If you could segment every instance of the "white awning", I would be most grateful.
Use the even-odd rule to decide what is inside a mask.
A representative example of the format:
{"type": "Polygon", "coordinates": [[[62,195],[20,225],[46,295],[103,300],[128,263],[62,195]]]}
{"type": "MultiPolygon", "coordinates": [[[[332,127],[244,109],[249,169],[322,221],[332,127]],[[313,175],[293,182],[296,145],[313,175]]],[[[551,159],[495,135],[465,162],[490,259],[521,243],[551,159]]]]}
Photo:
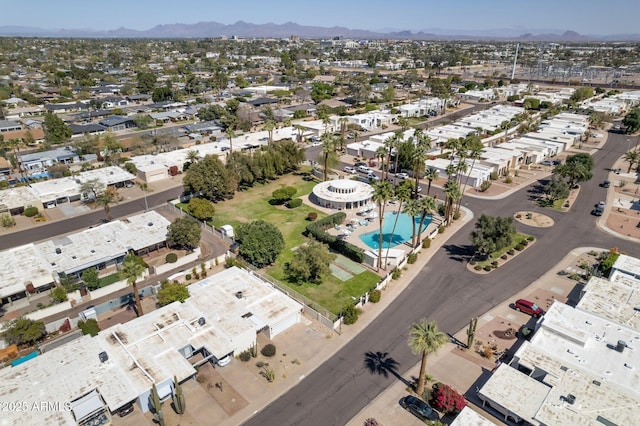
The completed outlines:
{"type": "Polygon", "coordinates": [[[106,409],[100,396],[97,390],[93,390],[92,392],[72,402],[71,403],[71,407],[77,422],[81,422],[84,419],[98,412],[106,409]]]}
{"type": "Polygon", "coordinates": [[[163,400],[172,395],[172,383],[173,382],[169,381],[165,383],[160,385],[157,385],[157,389],[160,400],[163,400]]]}

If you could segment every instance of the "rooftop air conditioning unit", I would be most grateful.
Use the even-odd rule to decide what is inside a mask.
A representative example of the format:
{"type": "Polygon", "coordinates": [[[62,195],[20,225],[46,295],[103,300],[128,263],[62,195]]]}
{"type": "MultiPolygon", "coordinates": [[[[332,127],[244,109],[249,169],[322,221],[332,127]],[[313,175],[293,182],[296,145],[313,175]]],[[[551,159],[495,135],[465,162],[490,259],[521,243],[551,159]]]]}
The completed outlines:
{"type": "Polygon", "coordinates": [[[241,291],[239,291],[235,293],[235,295],[238,299],[242,299],[243,297],[243,292],[241,291]]]}
{"type": "Polygon", "coordinates": [[[104,363],[109,360],[108,355],[105,351],[104,351],[99,353],[99,360],[103,363],[104,363]]]}
{"type": "Polygon", "coordinates": [[[625,347],[626,347],[626,342],[622,340],[618,340],[617,344],[615,348],[616,351],[621,353],[623,352],[625,347]]]}
{"type": "Polygon", "coordinates": [[[572,405],[574,404],[576,399],[575,395],[571,394],[568,394],[566,398],[567,403],[570,403],[568,404],[572,405]]]}
{"type": "Polygon", "coordinates": [[[56,254],[61,254],[61,247],[60,249],[59,247],[55,249],[56,254]]]}
{"type": "Polygon", "coordinates": [[[205,325],[206,321],[207,320],[203,317],[200,317],[198,320],[198,324],[201,326],[205,325]]]}

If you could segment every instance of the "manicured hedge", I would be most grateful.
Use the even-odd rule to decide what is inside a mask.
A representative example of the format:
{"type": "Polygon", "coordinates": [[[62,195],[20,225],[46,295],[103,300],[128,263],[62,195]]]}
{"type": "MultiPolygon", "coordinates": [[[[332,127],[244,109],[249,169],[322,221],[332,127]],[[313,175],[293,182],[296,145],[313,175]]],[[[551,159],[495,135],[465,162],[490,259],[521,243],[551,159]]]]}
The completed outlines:
{"type": "Polygon", "coordinates": [[[346,214],[343,212],[338,212],[306,226],[307,233],[314,237],[318,241],[329,245],[332,249],[357,262],[362,263],[364,259],[364,251],[360,248],[325,232],[329,228],[343,223],[346,218],[346,214]]]}
{"type": "Polygon", "coordinates": [[[296,198],[289,200],[287,203],[287,207],[290,208],[296,208],[302,205],[302,199],[300,198],[296,198]]]}

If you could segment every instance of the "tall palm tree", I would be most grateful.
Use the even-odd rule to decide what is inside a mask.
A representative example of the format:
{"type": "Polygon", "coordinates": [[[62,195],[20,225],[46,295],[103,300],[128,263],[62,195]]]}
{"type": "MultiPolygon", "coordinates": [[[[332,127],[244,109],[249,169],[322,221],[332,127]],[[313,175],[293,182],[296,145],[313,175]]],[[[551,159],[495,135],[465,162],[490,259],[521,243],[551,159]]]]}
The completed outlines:
{"type": "Polygon", "coordinates": [[[269,119],[265,123],[264,128],[268,133],[268,145],[271,145],[273,141],[273,132],[275,128],[275,123],[274,121],[269,119]]]}
{"type": "Polygon", "coordinates": [[[380,146],[376,149],[375,153],[375,157],[379,162],[383,177],[384,177],[385,167],[385,158],[387,155],[387,148],[384,146],[380,146]]]}
{"type": "Polygon", "coordinates": [[[328,178],[328,172],[329,164],[335,156],[335,139],[332,135],[328,133],[324,133],[321,137],[322,142],[321,149],[322,147],[321,153],[323,161],[324,173],[323,179],[325,182],[328,178]]]}
{"type": "Polygon", "coordinates": [[[373,183],[373,190],[374,190],[372,198],[378,207],[379,225],[379,241],[377,267],[378,271],[382,266],[383,229],[384,213],[385,210],[386,202],[392,198],[393,194],[393,185],[386,180],[373,183]]]}
{"type": "Polygon", "coordinates": [[[390,136],[384,141],[384,145],[387,150],[387,158],[386,162],[387,166],[386,170],[382,169],[382,176],[383,180],[388,179],[389,173],[389,166],[391,162],[391,156],[394,149],[397,149],[399,138],[399,131],[390,136]]]}
{"type": "MultiPolygon", "coordinates": [[[[409,199],[404,205],[403,212],[409,216],[409,217],[414,218],[421,213],[421,210],[418,199],[409,199]]],[[[415,220],[412,220],[412,248],[416,248],[416,224],[415,220]]]]}
{"type": "Polygon", "coordinates": [[[22,163],[20,159],[20,147],[25,145],[23,140],[18,138],[11,139],[5,142],[3,137],[2,146],[5,147],[10,147],[13,151],[13,158],[15,162],[14,166],[16,166],[23,179],[24,177],[24,170],[22,166],[22,163]]]}
{"type": "Polygon", "coordinates": [[[429,167],[425,172],[424,178],[428,180],[428,183],[427,196],[429,196],[432,183],[434,180],[438,179],[439,175],[439,174],[438,170],[432,167],[429,167]]]}
{"type": "Polygon", "coordinates": [[[122,268],[119,273],[122,279],[126,279],[127,283],[133,287],[133,291],[136,304],[137,316],[143,315],[143,312],[136,281],[142,276],[146,268],[140,258],[133,254],[129,254],[124,259],[122,266],[122,268]]]}
{"type": "Polygon", "coordinates": [[[349,120],[345,117],[341,117],[338,121],[338,122],[340,126],[340,133],[343,139],[344,138],[346,137],[346,132],[349,122],[349,120]]]}
{"type": "Polygon", "coordinates": [[[95,203],[101,206],[104,210],[107,222],[112,221],[111,210],[111,204],[118,204],[119,196],[116,188],[112,187],[108,187],[96,197],[95,203]]]}
{"type": "Polygon", "coordinates": [[[429,151],[431,148],[431,139],[420,129],[416,129],[415,133],[416,143],[413,159],[415,185],[414,190],[414,197],[417,198],[418,194],[419,185],[422,173],[425,167],[425,161],[427,160],[429,151]]]}
{"type": "Polygon", "coordinates": [[[447,226],[450,225],[453,214],[454,207],[456,202],[461,196],[460,187],[455,179],[449,179],[444,186],[444,191],[446,196],[445,205],[445,219],[447,223],[447,226]]]}
{"type": "Polygon", "coordinates": [[[466,147],[467,151],[467,157],[472,159],[472,163],[469,169],[465,179],[464,185],[461,192],[463,194],[457,204],[456,211],[459,211],[463,196],[467,186],[470,175],[475,165],[476,160],[480,159],[482,151],[484,147],[478,135],[472,135],[465,139],[467,139],[466,147]]]}
{"type": "MultiPolygon", "coordinates": [[[[394,223],[391,234],[391,239],[393,238],[399,217],[402,211],[403,203],[411,199],[412,186],[408,180],[405,180],[399,185],[395,188],[395,199],[399,202],[398,209],[396,213],[394,223]]],[[[390,240],[387,246],[387,250],[385,256],[385,265],[387,264],[389,251],[392,241],[390,240]]],[[[415,222],[412,216],[412,220],[415,227],[415,222]]]]}
{"type": "Polygon", "coordinates": [[[631,169],[635,163],[637,163],[640,157],[640,153],[636,150],[626,152],[623,156],[623,159],[627,162],[629,162],[629,166],[627,172],[628,173],[630,173],[631,169]]]}
{"type": "Polygon", "coordinates": [[[435,321],[429,322],[425,317],[411,326],[408,344],[414,354],[421,354],[422,356],[417,388],[417,394],[421,396],[424,392],[427,361],[428,355],[436,353],[448,341],[448,336],[439,330],[435,321]]]}
{"type": "Polygon", "coordinates": [[[296,142],[299,143],[303,142],[302,141],[302,135],[304,131],[305,128],[302,126],[298,124],[294,125],[294,128],[297,132],[297,138],[296,142]]]}
{"type": "Polygon", "coordinates": [[[417,235],[417,245],[421,244],[422,240],[421,238],[423,230],[423,227],[426,216],[431,215],[437,210],[437,203],[434,197],[427,196],[419,199],[418,201],[418,205],[420,212],[420,218],[417,235]]]}
{"type": "Polygon", "coordinates": [[[225,129],[225,133],[229,140],[230,148],[229,153],[232,154],[233,152],[233,148],[232,139],[237,136],[236,135],[233,128],[230,126],[225,129]]]}
{"type": "Polygon", "coordinates": [[[330,123],[331,125],[331,120],[329,116],[328,115],[324,115],[322,118],[322,123],[323,123],[325,127],[325,132],[323,133],[328,133],[328,127],[330,123]]]}

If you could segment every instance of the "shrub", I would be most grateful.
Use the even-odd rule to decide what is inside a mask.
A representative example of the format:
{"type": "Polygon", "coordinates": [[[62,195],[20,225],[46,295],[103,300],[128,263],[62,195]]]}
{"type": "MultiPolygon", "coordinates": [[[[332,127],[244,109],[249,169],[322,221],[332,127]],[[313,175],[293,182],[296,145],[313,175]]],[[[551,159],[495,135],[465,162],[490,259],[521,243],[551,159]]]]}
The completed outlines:
{"type": "Polygon", "coordinates": [[[246,351],[241,352],[238,357],[241,361],[246,362],[248,362],[251,358],[251,352],[248,350],[244,350],[246,351]]]}
{"type": "Polygon", "coordinates": [[[191,274],[187,274],[186,273],[185,278],[187,281],[192,279],[192,275],[191,274]]]}
{"type": "Polygon", "coordinates": [[[374,418],[369,418],[365,420],[364,425],[365,426],[380,426],[380,423],[374,418]]]}
{"type": "Polygon", "coordinates": [[[401,271],[397,268],[396,268],[392,271],[391,276],[393,280],[395,280],[399,279],[401,275],[401,271]]]}
{"type": "Polygon", "coordinates": [[[265,362],[261,361],[257,361],[255,365],[257,366],[255,367],[261,368],[265,366],[265,362]]]}
{"type": "Polygon", "coordinates": [[[491,265],[486,265],[483,267],[484,271],[488,271],[487,272],[492,270],[492,269],[491,265]]]}
{"type": "Polygon", "coordinates": [[[507,184],[511,184],[513,182],[513,178],[512,180],[511,176],[506,176],[504,180],[505,183],[507,184]]]}
{"type": "Polygon", "coordinates": [[[84,336],[88,334],[92,336],[96,336],[100,330],[100,328],[96,319],[91,318],[84,321],[80,320],[77,325],[82,332],[84,336]]]}
{"type": "Polygon", "coordinates": [[[307,217],[307,220],[311,221],[315,221],[316,220],[318,215],[314,212],[310,212],[307,217]]]}
{"type": "Polygon", "coordinates": [[[490,176],[490,180],[497,180],[498,178],[498,173],[496,172],[491,172],[490,176]]]}
{"type": "Polygon", "coordinates": [[[350,305],[343,312],[343,320],[344,324],[349,325],[353,324],[358,320],[359,316],[362,311],[354,306],[350,305]]]}
{"type": "Polygon", "coordinates": [[[371,290],[369,294],[369,301],[373,303],[377,303],[380,301],[381,297],[381,291],[377,289],[373,289],[375,290],[371,290]]]}
{"type": "Polygon", "coordinates": [[[498,266],[498,262],[496,261],[492,261],[491,264],[492,267],[497,268],[498,266]]]}
{"type": "Polygon", "coordinates": [[[347,215],[341,211],[317,221],[311,224],[307,225],[306,229],[307,233],[314,237],[318,241],[329,245],[330,248],[342,254],[352,260],[361,263],[364,259],[364,251],[360,248],[348,242],[341,240],[336,237],[325,232],[325,230],[336,225],[343,223],[347,215]]]}
{"type": "Polygon", "coordinates": [[[492,184],[493,183],[489,180],[482,182],[481,186],[480,187],[480,191],[483,192],[487,191],[491,186],[492,184]]]}
{"type": "Polygon", "coordinates": [[[0,218],[0,223],[2,227],[7,228],[12,227],[16,225],[16,222],[14,218],[7,214],[3,214],[0,218]]]}
{"type": "Polygon", "coordinates": [[[433,403],[436,409],[445,413],[456,413],[462,410],[466,405],[466,399],[454,389],[448,385],[440,384],[434,387],[433,392],[433,403]]]}
{"type": "Polygon", "coordinates": [[[302,199],[300,198],[294,198],[296,199],[289,200],[287,203],[287,207],[290,208],[296,208],[302,205],[302,199]]]}
{"type": "Polygon", "coordinates": [[[414,264],[416,261],[418,256],[417,253],[412,253],[408,255],[407,259],[407,263],[410,264],[414,264]]]}
{"type": "Polygon", "coordinates": [[[507,252],[508,255],[514,255],[515,253],[514,249],[509,249],[507,252]]]}
{"type": "Polygon", "coordinates": [[[445,228],[442,224],[438,229],[438,233],[444,233],[445,229],[445,228]]]}
{"type": "Polygon", "coordinates": [[[469,263],[471,265],[476,265],[477,262],[474,260],[470,260],[469,263]]]}
{"type": "Polygon", "coordinates": [[[475,265],[474,268],[474,270],[478,271],[482,269],[482,266],[480,265],[475,265]]]}
{"type": "Polygon", "coordinates": [[[273,382],[275,379],[275,374],[273,369],[269,367],[265,366],[261,372],[262,375],[266,378],[268,382],[273,382]]]}
{"type": "Polygon", "coordinates": [[[503,260],[507,260],[508,256],[505,254],[504,254],[499,257],[503,260]]]}
{"type": "Polygon", "coordinates": [[[176,253],[170,252],[172,253],[168,253],[165,257],[165,262],[168,263],[176,263],[178,259],[178,257],[176,253]]]}
{"type": "Polygon", "coordinates": [[[425,238],[422,242],[422,248],[430,248],[431,243],[431,239],[429,238],[425,238]]]}
{"type": "Polygon", "coordinates": [[[520,244],[518,244],[515,246],[515,250],[520,251],[522,251],[524,249],[524,245],[520,244]]]}
{"type": "Polygon", "coordinates": [[[521,244],[523,246],[527,246],[529,242],[529,241],[525,239],[526,240],[521,241],[520,245],[521,244]]]}
{"type": "Polygon", "coordinates": [[[273,357],[276,353],[276,346],[270,343],[262,347],[261,351],[260,351],[263,356],[268,357],[273,357]]]}
{"type": "Polygon", "coordinates": [[[32,217],[36,216],[39,212],[38,208],[36,207],[27,207],[24,211],[24,215],[27,217],[32,217]]]}
{"type": "Polygon", "coordinates": [[[527,239],[527,241],[534,241],[535,239],[535,237],[533,236],[528,236],[527,239]]]}
{"type": "Polygon", "coordinates": [[[458,220],[460,217],[460,213],[461,212],[458,211],[454,212],[453,216],[453,220],[458,220]]]}

